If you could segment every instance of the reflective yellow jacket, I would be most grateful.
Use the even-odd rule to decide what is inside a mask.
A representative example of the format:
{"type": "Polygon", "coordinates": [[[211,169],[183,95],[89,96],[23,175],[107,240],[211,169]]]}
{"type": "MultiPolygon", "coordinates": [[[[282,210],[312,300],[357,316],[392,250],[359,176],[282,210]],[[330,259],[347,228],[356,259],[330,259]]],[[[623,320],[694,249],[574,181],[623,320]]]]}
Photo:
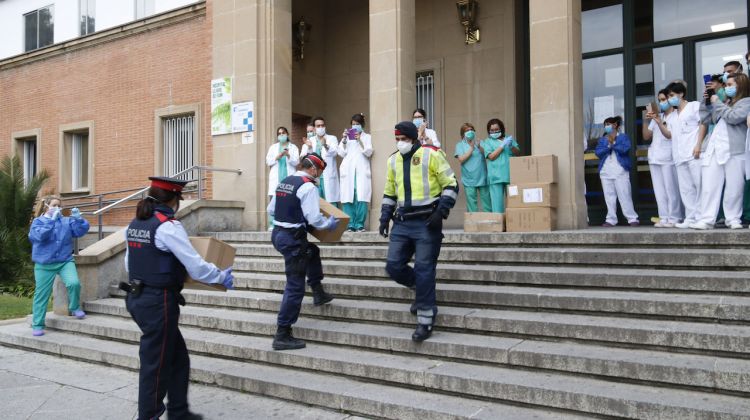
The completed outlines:
{"type": "Polygon", "coordinates": [[[398,152],[390,156],[388,160],[383,205],[398,206],[406,209],[428,205],[438,200],[443,196],[449,200],[451,208],[457,197],[458,184],[454,173],[447,161],[445,153],[439,148],[427,145],[423,145],[413,152],[405,156],[398,152]]]}

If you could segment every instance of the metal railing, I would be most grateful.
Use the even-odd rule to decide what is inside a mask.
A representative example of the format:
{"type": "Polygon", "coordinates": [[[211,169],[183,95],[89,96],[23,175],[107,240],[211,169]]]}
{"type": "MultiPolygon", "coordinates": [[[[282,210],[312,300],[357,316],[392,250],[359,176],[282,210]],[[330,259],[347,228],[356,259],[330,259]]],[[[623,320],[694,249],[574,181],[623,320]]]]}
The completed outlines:
{"type": "MultiPolygon", "coordinates": [[[[140,200],[144,198],[150,186],[139,188],[134,188],[107,192],[82,196],[63,198],[63,203],[70,203],[66,207],[74,206],[78,207],[83,215],[97,216],[98,230],[98,240],[104,239],[103,224],[103,218],[104,214],[116,208],[122,209],[127,208],[134,208],[134,205],[123,205],[123,203],[135,200],[140,200]],[[107,199],[106,196],[117,195],[130,192],[131,194],[118,199],[112,198],[107,199]],[[84,211],[91,208],[96,208],[96,210],[84,211]]],[[[191,167],[169,176],[175,178],[195,170],[198,174],[197,179],[189,180],[188,186],[183,190],[183,194],[197,194],[199,200],[203,198],[205,177],[205,172],[228,172],[240,175],[244,172],[240,169],[231,169],[219,168],[197,165],[191,167]],[[189,185],[195,182],[195,186],[189,185]]],[[[76,239],[74,244],[75,252],[78,253],[78,240],[76,239]]]]}

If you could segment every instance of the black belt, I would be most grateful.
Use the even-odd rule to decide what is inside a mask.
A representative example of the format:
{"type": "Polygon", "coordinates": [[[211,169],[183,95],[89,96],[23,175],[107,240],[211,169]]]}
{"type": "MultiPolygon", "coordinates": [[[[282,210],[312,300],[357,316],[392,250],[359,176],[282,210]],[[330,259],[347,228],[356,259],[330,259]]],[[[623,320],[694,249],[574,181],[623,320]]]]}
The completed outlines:
{"type": "Polygon", "coordinates": [[[437,204],[431,204],[431,205],[415,207],[407,208],[402,207],[397,209],[394,215],[395,220],[403,221],[413,219],[426,219],[434,212],[437,204]]]}

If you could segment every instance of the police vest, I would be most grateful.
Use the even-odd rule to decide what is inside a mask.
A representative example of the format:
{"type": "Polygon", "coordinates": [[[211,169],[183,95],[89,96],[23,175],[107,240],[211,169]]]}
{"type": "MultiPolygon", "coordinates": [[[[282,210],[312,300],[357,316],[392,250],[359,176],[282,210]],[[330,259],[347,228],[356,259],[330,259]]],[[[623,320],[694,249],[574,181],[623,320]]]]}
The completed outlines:
{"type": "Polygon", "coordinates": [[[127,228],[128,264],[129,278],[141,280],[146,285],[157,288],[182,288],[186,273],[186,269],[178,259],[172,253],[158,249],[155,244],[155,237],[156,231],[161,224],[173,220],[173,213],[159,207],[150,218],[145,220],[134,219],[127,228]]]}
{"type": "Polygon", "coordinates": [[[312,178],[292,175],[286,178],[278,184],[275,193],[275,201],[274,218],[276,221],[294,224],[306,224],[307,222],[304,216],[301,206],[301,201],[297,195],[297,192],[301,186],[308,182],[312,182],[312,178]]]}
{"type": "Polygon", "coordinates": [[[398,152],[389,157],[387,165],[386,183],[384,193],[384,203],[388,202],[406,208],[425,206],[439,200],[441,195],[448,195],[455,200],[458,184],[454,173],[446,159],[445,153],[440,149],[433,146],[425,145],[405,156],[398,152]]]}

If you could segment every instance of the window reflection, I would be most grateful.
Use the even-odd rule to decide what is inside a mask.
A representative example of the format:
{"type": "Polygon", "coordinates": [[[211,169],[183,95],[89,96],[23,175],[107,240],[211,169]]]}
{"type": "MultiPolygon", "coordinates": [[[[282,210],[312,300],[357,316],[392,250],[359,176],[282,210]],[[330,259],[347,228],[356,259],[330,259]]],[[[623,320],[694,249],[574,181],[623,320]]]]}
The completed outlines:
{"type": "Polygon", "coordinates": [[[610,6],[597,8],[589,10],[584,9],[582,13],[582,53],[613,48],[618,48],[623,46],[623,32],[622,5],[618,4],[610,6]]]}
{"type": "Polygon", "coordinates": [[[739,28],[747,27],[747,0],[722,0],[718,2],[711,0],[654,0],[653,5],[654,27],[654,40],[659,41],[676,38],[707,33],[712,33],[739,28]]]}
{"type": "Polygon", "coordinates": [[[746,34],[738,36],[699,42],[696,43],[696,91],[700,97],[704,86],[702,75],[722,73],[724,64],[729,61],[738,61],[744,65],[744,55],[747,51],[748,47],[746,34]]]}
{"type": "Polygon", "coordinates": [[[624,117],[624,89],[623,58],[622,54],[614,55],[583,60],[583,85],[584,123],[585,135],[591,149],[596,142],[603,134],[603,119],[618,115],[624,117]]]}

